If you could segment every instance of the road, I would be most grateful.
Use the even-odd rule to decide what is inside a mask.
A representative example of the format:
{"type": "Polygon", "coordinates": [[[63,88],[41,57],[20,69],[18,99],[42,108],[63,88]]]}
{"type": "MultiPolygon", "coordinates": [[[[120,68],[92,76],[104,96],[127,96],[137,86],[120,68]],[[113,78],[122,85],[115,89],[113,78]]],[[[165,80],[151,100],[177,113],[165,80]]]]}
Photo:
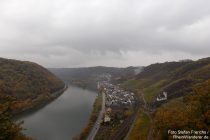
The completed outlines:
{"type": "Polygon", "coordinates": [[[94,126],[91,131],[87,139],[88,140],[93,140],[99,129],[101,124],[100,124],[103,118],[103,117],[105,110],[105,93],[102,92],[102,107],[97,119],[94,125],[94,126]]]}

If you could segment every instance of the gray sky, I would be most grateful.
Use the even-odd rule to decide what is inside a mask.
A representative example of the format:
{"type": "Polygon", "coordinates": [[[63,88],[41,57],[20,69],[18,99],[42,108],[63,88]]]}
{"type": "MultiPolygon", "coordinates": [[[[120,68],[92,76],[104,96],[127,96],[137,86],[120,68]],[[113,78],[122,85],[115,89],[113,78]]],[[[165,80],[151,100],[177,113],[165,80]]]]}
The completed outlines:
{"type": "Polygon", "coordinates": [[[11,58],[15,59],[33,61],[47,67],[69,67],[92,66],[100,65],[111,66],[128,66],[132,65],[137,66],[147,65],[152,63],[184,59],[188,58],[195,59],[210,56],[210,0],[0,0],[0,57],[11,58]]]}

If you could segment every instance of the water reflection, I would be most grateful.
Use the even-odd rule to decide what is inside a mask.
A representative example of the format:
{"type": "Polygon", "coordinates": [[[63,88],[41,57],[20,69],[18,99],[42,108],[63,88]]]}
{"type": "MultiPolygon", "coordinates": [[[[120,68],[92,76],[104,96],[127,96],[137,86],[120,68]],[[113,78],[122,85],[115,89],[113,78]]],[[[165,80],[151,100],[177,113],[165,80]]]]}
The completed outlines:
{"type": "Polygon", "coordinates": [[[86,90],[76,87],[69,87],[60,97],[46,106],[35,113],[32,114],[21,119],[24,120],[24,125],[23,125],[27,130],[24,131],[24,133],[38,140],[69,140],[80,133],[82,129],[83,128],[84,128],[88,121],[96,95],[96,93],[92,91],[86,90]]]}

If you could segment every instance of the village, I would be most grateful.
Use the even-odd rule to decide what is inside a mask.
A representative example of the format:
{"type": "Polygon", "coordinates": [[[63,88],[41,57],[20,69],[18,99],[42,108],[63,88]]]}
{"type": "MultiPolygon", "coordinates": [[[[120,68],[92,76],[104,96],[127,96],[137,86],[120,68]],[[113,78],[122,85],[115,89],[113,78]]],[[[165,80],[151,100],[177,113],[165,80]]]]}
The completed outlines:
{"type": "Polygon", "coordinates": [[[120,89],[120,86],[118,85],[114,85],[110,83],[108,82],[110,81],[103,81],[98,83],[98,88],[100,88],[102,89],[102,93],[105,94],[105,109],[103,123],[108,124],[115,122],[118,122],[123,123],[124,119],[129,115],[128,113],[136,103],[136,99],[134,93],[120,89]]]}

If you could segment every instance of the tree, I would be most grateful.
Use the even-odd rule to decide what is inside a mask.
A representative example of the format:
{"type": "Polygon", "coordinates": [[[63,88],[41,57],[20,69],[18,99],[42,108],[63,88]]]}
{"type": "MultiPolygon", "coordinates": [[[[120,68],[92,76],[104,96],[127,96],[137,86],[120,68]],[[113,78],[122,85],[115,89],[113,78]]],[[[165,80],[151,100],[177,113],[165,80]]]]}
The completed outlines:
{"type": "Polygon", "coordinates": [[[169,102],[167,106],[164,106],[159,109],[155,114],[154,118],[156,134],[158,135],[162,135],[162,140],[164,136],[166,139],[170,139],[166,133],[163,133],[170,129],[173,130],[209,130],[210,128],[210,80],[207,81],[199,85],[194,86],[193,89],[194,89],[193,93],[189,94],[184,97],[183,96],[183,101],[175,102],[175,104],[171,102],[172,103],[169,102]]]}
{"type": "Polygon", "coordinates": [[[24,122],[15,123],[11,120],[11,116],[9,112],[9,107],[10,107],[9,103],[3,103],[5,104],[0,104],[0,140],[32,140],[31,138],[27,137],[23,134],[20,132],[24,129],[21,126],[21,124],[24,122]]]}

